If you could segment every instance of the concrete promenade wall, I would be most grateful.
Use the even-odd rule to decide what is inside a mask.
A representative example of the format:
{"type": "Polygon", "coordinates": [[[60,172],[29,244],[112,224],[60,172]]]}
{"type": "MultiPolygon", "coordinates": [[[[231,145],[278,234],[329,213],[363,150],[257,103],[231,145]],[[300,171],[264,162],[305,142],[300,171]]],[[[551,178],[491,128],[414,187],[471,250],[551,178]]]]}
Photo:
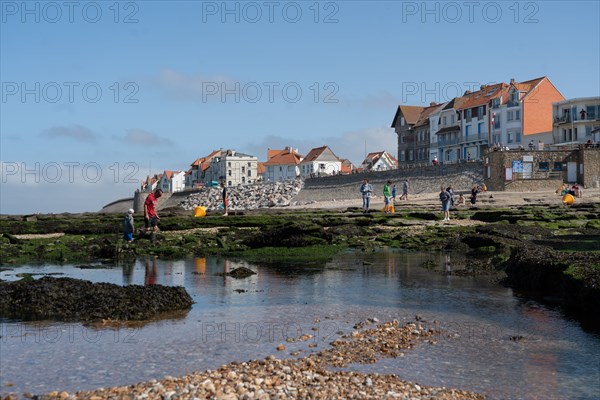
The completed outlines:
{"type": "Polygon", "coordinates": [[[481,162],[471,162],[462,164],[454,164],[446,166],[425,166],[411,169],[407,168],[388,171],[373,172],[306,179],[304,187],[292,201],[297,202],[342,200],[360,197],[359,186],[366,177],[373,186],[374,192],[377,196],[381,196],[385,182],[390,180],[397,185],[399,197],[402,192],[402,183],[405,178],[409,178],[409,194],[414,194],[432,192],[438,192],[441,185],[445,187],[452,184],[456,192],[470,193],[472,186],[483,182],[483,166],[481,162]]]}

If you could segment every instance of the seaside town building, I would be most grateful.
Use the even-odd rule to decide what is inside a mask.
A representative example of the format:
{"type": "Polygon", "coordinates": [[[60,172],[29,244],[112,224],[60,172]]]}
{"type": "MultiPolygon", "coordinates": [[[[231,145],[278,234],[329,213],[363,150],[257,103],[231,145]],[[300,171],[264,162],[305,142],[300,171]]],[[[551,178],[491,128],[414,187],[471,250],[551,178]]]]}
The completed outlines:
{"type": "Polygon", "coordinates": [[[395,169],[398,167],[398,162],[391,154],[386,151],[376,152],[370,153],[366,156],[361,165],[363,171],[385,171],[395,169]]]}
{"type": "Polygon", "coordinates": [[[590,97],[570,99],[553,103],[553,139],[555,145],[585,143],[600,143],[600,96],[595,97],[590,97]]]}
{"type": "Polygon", "coordinates": [[[518,149],[533,143],[552,143],[552,103],[565,99],[546,76],[518,83],[512,78],[510,84],[500,83],[480,86],[480,90],[474,92],[468,91],[443,105],[431,103],[429,107],[423,107],[402,105],[398,106],[392,125],[398,136],[398,164],[420,164],[435,161],[450,163],[481,160],[487,148],[495,146],[505,149],[518,149]]]}
{"type": "Polygon", "coordinates": [[[282,150],[276,150],[268,149],[267,161],[263,163],[265,171],[262,175],[263,181],[282,181],[295,179],[300,176],[300,164],[303,158],[298,152],[297,149],[292,149],[291,147],[287,147],[282,150]]]}
{"type": "Polygon", "coordinates": [[[205,175],[206,182],[224,180],[228,186],[248,184],[257,182],[258,178],[258,164],[257,157],[232,150],[226,150],[215,156],[211,159],[210,165],[207,169],[205,175]]]}
{"type": "Polygon", "coordinates": [[[324,146],[317,148],[313,148],[300,163],[300,175],[305,178],[310,177],[332,175],[336,175],[340,173],[342,165],[341,161],[328,146],[324,146]]]}

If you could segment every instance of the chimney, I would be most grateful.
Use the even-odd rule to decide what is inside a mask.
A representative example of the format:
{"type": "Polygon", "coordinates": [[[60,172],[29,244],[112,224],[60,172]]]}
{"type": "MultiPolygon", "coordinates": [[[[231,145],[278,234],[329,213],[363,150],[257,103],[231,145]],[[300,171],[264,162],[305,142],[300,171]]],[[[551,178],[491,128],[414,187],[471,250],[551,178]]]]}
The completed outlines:
{"type": "Polygon", "coordinates": [[[438,104],[434,101],[432,102],[430,102],[430,106],[435,106],[438,104]]]}
{"type": "Polygon", "coordinates": [[[483,90],[481,91],[485,90],[486,86],[485,85],[481,85],[480,88],[480,90],[483,90]]]}
{"type": "Polygon", "coordinates": [[[464,96],[472,93],[471,92],[470,90],[466,90],[463,95],[464,96]]]}
{"type": "Polygon", "coordinates": [[[512,85],[514,85],[516,83],[514,78],[511,78],[510,83],[512,85]]]}

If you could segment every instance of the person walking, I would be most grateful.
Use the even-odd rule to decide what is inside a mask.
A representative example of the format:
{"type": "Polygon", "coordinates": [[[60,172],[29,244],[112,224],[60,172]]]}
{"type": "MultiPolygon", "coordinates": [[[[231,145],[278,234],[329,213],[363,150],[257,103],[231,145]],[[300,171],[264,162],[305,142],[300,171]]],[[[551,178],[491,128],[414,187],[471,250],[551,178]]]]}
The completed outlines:
{"type": "Polygon", "coordinates": [[[451,197],[447,190],[446,191],[442,185],[440,188],[439,198],[441,202],[442,208],[443,213],[444,211],[444,220],[442,221],[449,221],[450,219],[449,213],[450,205],[450,201],[451,197]]]}
{"type": "Polygon", "coordinates": [[[370,203],[370,199],[372,195],[373,188],[368,179],[365,178],[362,183],[360,187],[360,191],[362,195],[363,205],[363,212],[368,212],[369,210],[370,203]]]}
{"type": "Polygon", "coordinates": [[[384,186],[383,188],[384,204],[384,211],[385,213],[389,213],[391,209],[390,210],[391,194],[391,187],[390,189],[391,182],[389,179],[384,186]]]}
{"type": "Polygon", "coordinates": [[[133,209],[129,209],[127,213],[125,215],[123,221],[123,239],[130,243],[133,241],[134,225],[134,219],[133,217],[134,211],[133,209]]]}
{"type": "Polygon", "coordinates": [[[222,198],[223,202],[224,212],[223,216],[228,216],[228,212],[229,200],[227,188],[225,184],[225,181],[221,181],[222,193],[222,198]]]}
{"type": "Polygon", "coordinates": [[[151,231],[151,242],[156,244],[156,234],[158,230],[158,222],[160,218],[157,213],[156,208],[157,203],[159,198],[162,196],[163,192],[161,189],[156,189],[155,192],[150,194],[146,199],[144,203],[144,213],[146,232],[151,231]]]}
{"type": "Polygon", "coordinates": [[[407,200],[408,200],[409,185],[408,178],[406,178],[403,183],[402,190],[403,190],[403,194],[401,195],[399,199],[402,200],[402,199],[407,200]]]}
{"type": "Polygon", "coordinates": [[[397,192],[397,188],[395,183],[392,187],[391,194],[392,200],[392,204],[395,204],[397,192]]]}

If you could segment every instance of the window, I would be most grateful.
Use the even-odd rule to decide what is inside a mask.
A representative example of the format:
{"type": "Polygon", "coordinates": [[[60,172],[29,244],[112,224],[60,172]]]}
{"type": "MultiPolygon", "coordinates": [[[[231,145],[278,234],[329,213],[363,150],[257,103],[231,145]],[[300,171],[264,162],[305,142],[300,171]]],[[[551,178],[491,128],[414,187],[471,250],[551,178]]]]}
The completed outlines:
{"type": "Polygon", "coordinates": [[[252,171],[250,170],[248,170],[247,175],[249,177],[253,176],[252,175],[252,171]]]}
{"type": "Polygon", "coordinates": [[[478,125],[478,135],[482,134],[483,132],[483,122],[480,122],[478,125]]]}
{"type": "Polygon", "coordinates": [[[228,184],[228,186],[232,186],[232,181],[229,181],[228,184]]]}
{"type": "Polygon", "coordinates": [[[319,169],[321,170],[325,170],[325,165],[324,163],[320,163],[319,165],[319,169]]]}
{"type": "Polygon", "coordinates": [[[404,117],[401,117],[400,120],[400,124],[401,126],[405,125],[405,121],[404,117]]]}
{"type": "Polygon", "coordinates": [[[468,121],[466,122],[471,122],[469,121],[472,117],[472,111],[471,109],[467,109],[466,111],[465,109],[465,119],[468,121]]]}
{"type": "Polygon", "coordinates": [[[245,173],[245,167],[243,166],[242,165],[241,170],[242,174],[245,173]]]}
{"type": "Polygon", "coordinates": [[[482,119],[485,114],[485,110],[484,106],[479,106],[478,109],[477,114],[478,112],[478,118],[481,119],[482,119]]]}
{"type": "Polygon", "coordinates": [[[245,177],[242,177],[242,183],[245,183],[245,177]]]}
{"type": "Polygon", "coordinates": [[[574,129],[574,133],[573,140],[576,141],[578,140],[578,129],[576,126],[574,129]]]}
{"type": "Polygon", "coordinates": [[[447,118],[445,115],[442,119],[443,123],[442,121],[443,126],[446,126],[447,122],[447,118]]]}
{"type": "Polygon", "coordinates": [[[539,162],[538,166],[538,170],[544,172],[549,171],[549,163],[547,162],[539,162]]]}
{"type": "Polygon", "coordinates": [[[451,116],[451,124],[454,124],[455,122],[455,116],[453,113],[451,116]]]}
{"type": "Polygon", "coordinates": [[[471,130],[471,126],[469,125],[468,124],[465,128],[465,134],[468,139],[468,137],[469,135],[471,130]]]}
{"type": "Polygon", "coordinates": [[[520,111],[522,110],[518,109],[520,110],[515,110],[515,120],[519,121],[521,119],[520,116],[520,111]]]}
{"type": "Polygon", "coordinates": [[[413,161],[414,159],[414,155],[413,150],[410,150],[409,153],[409,161],[413,161]]]}
{"type": "Polygon", "coordinates": [[[248,162],[248,168],[250,169],[252,165],[252,163],[250,162],[248,162]]]}
{"type": "Polygon", "coordinates": [[[501,124],[501,115],[503,114],[499,114],[495,116],[494,121],[494,128],[496,129],[500,128],[501,124]]]}
{"type": "Polygon", "coordinates": [[[401,153],[400,151],[400,161],[404,162],[405,160],[405,154],[403,150],[401,153]]]}
{"type": "Polygon", "coordinates": [[[514,132],[509,131],[507,134],[507,142],[510,143],[514,143],[514,132]]]}
{"type": "Polygon", "coordinates": [[[228,162],[228,167],[231,167],[231,162],[228,162]]]}
{"type": "Polygon", "coordinates": [[[513,121],[514,119],[514,115],[513,111],[508,111],[507,114],[507,121],[513,121]]]}
{"type": "Polygon", "coordinates": [[[562,169],[562,162],[554,162],[553,167],[553,171],[561,171],[562,169]]]}
{"type": "Polygon", "coordinates": [[[496,134],[494,135],[493,136],[493,144],[499,143],[501,140],[501,136],[500,134],[496,134]]]}
{"type": "MultiPolygon", "coordinates": [[[[595,120],[596,118],[596,111],[597,107],[595,106],[587,106],[586,109],[586,119],[591,120],[595,120]]],[[[600,105],[598,108],[600,114],[600,105]]]]}
{"type": "Polygon", "coordinates": [[[228,170],[228,175],[231,176],[232,176],[232,170],[228,170]]]}
{"type": "Polygon", "coordinates": [[[499,108],[500,104],[500,98],[494,98],[496,99],[492,99],[492,108],[495,109],[499,108]]]}

